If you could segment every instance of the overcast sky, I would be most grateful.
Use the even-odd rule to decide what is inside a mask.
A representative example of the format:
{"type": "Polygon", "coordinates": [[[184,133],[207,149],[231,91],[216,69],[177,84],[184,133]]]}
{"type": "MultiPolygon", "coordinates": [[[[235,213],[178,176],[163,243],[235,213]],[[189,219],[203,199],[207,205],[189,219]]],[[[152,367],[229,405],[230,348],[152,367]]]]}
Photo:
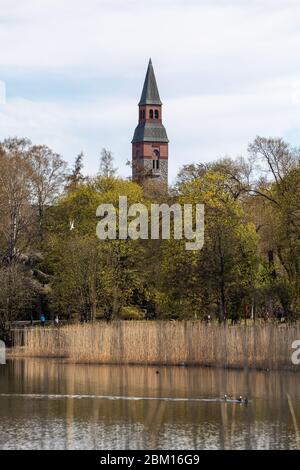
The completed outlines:
{"type": "Polygon", "coordinates": [[[0,0],[0,79],[6,84],[6,103],[0,103],[0,139],[15,135],[29,137],[35,143],[47,144],[71,163],[81,150],[86,154],[85,171],[90,174],[97,172],[99,156],[102,146],[112,150],[121,176],[129,176],[131,169],[124,164],[131,158],[131,140],[137,121],[137,109],[148,61],[151,56],[163,105],[164,121],[170,141],[170,183],[183,163],[207,161],[229,155],[234,157],[246,153],[248,143],[257,135],[283,137],[294,145],[300,145],[300,0],[86,0],[0,0]]]}

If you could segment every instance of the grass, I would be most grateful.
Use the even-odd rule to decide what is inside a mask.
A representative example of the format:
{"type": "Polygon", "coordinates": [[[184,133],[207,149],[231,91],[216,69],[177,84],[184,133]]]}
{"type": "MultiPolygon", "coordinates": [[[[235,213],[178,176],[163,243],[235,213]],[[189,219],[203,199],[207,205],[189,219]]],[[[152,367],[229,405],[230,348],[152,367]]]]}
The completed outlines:
{"type": "Polygon", "coordinates": [[[245,326],[207,325],[199,321],[174,322],[162,321],[120,321],[108,323],[104,322],[89,324],[68,325],[57,328],[31,328],[15,331],[14,336],[15,347],[12,354],[30,357],[63,357],[75,362],[83,362],[129,364],[193,365],[233,368],[280,369],[297,369],[291,362],[292,351],[291,346],[293,341],[300,338],[300,326],[295,326],[270,324],[245,326]]]}

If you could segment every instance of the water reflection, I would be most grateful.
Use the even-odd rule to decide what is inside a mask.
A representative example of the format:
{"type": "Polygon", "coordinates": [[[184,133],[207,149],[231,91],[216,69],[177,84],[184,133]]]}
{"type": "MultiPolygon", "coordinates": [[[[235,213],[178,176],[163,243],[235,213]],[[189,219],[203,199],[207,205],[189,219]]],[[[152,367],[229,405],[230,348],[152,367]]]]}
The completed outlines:
{"type": "Polygon", "coordinates": [[[218,369],[163,367],[77,365],[54,361],[32,359],[11,361],[5,366],[0,366],[0,448],[37,449],[194,449],[251,448],[296,448],[295,434],[285,393],[290,394],[298,420],[300,422],[300,387],[299,374],[288,372],[229,371],[218,369]],[[249,396],[252,401],[247,405],[220,402],[219,399],[225,394],[233,396],[249,396]]]}

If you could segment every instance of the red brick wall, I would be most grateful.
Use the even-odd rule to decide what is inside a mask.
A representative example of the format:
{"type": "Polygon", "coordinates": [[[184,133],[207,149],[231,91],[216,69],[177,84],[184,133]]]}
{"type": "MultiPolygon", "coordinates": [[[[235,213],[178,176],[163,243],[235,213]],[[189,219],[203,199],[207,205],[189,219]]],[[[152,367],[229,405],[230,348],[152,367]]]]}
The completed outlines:
{"type": "Polygon", "coordinates": [[[137,143],[133,143],[132,148],[132,158],[135,159],[143,158],[146,159],[152,159],[153,157],[153,153],[154,149],[159,149],[161,159],[168,159],[168,144],[166,143],[153,143],[143,142],[139,142],[137,143]]]}
{"type": "Polygon", "coordinates": [[[162,107],[157,105],[144,105],[146,106],[141,106],[139,109],[139,122],[143,122],[146,120],[150,122],[162,122],[162,107]],[[155,117],[152,119],[150,119],[150,110],[153,110],[153,116],[155,116],[155,111],[158,111],[159,115],[159,119],[155,119],[155,117]],[[145,111],[145,120],[143,119],[141,119],[140,113],[141,111],[145,111]]]}

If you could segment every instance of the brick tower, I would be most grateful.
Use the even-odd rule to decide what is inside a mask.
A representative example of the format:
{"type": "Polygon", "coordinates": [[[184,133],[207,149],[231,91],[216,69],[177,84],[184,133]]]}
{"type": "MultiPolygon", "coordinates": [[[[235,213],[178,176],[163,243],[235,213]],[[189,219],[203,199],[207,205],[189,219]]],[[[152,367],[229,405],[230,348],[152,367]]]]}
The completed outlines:
{"type": "Polygon", "coordinates": [[[166,131],[162,123],[162,103],[160,99],[152,63],[150,58],[139,106],[139,123],[135,130],[132,142],[132,176],[134,181],[142,182],[146,179],[151,179],[164,185],[168,185],[168,139],[166,131]]]}

